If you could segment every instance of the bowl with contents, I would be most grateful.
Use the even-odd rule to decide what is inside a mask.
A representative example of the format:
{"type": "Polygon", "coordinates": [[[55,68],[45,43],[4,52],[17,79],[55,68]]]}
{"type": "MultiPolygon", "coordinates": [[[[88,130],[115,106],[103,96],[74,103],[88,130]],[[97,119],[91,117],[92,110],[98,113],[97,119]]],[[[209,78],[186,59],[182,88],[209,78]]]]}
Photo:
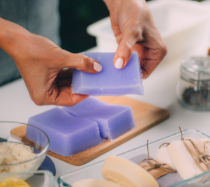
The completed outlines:
{"type": "Polygon", "coordinates": [[[136,148],[120,154],[117,156],[108,156],[105,160],[87,167],[64,175],[58,178],[58,182],[61,187],[67,186],[72,187],[81,187],[79,186],[88,187],[108,186],[117,187],[129,187],[133,186],[140,187],[184,187],[205,186],[209,186],[210,182],[210,163],[208,158],[210,157],[209,144],[210,137],[194,129],[188,129],[180,132],[136,148]]]}
{"type": "Polygon", "coordinates": [[[178,99],[182,106],[183,106],[189,109],[202,111],[203,110],[210,110],[210,57],[202,56],[198,56],[194,57],[189,57],[182,59],[180,70],[180,79],[177,85],[177,95],[178,99]]]}
{"type": "Polygon", "coordinates": [[[0,176],[3,180],[4,181],[0,182],[0,187],[55,187],[55,182],[52,173],[48,171],[30,171],[26,172],[8,173],[1,173],[0,176]],[[27,179],[25,180],[21,179],[23,178],[27,179]]]}
{"type": "MultiPolygon", "coordinates": [[[[41,130],[37,128],[27,124],[16,122],[7,122],[1,121],[0,124],[0,174],[4,173],[13,172],[17,172],[36,171],[39,167],[45,158],[49,145],[49,139],[47,135],[41,130]],[[26,135],[22,131],[13,133],[15,132],[12,131],[17,131],[16,129],[20,130],[18,129],[22,128],[26,130],[29,128],[34,131],[34,134],[38,134],[40,135],[33,139],[33,142],[28,140],[25,136],[26,135]],[[18,134],[19,132],[19,136],[15,136],[14,134],[18,134]],[[24,135],[20,134],[23,133],[24,135]]],[[[0,181],[1,183],[1,179],[0,177],[0,181]]]]}

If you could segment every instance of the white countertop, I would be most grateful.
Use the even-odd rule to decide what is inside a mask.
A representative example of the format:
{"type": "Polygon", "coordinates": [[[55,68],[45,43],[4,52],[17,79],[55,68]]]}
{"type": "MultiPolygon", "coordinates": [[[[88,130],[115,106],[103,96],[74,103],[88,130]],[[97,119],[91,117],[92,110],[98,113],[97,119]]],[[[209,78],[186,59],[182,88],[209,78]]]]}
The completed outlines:
{"type": "MultiPolygon", "coordinates": [[[[153,73],[148,79],[143,82],[145,91],[145,96],[131,96],[131,97],[157,106],[166,109],[170,111],[170,118],[167,120],[152,128],[110,151],[87,164],[80,167],[71,165],[51,157],[56,167],[56,175],[55,180],[59,176],[97,162],[103,159],[109,155],[116,155],[131,149],[139,146],[145,144],[147,139],[151,142],[155,140],[169,135],[179,131],[178,128],[180,125],[184,131],[184,129],[193,128],[210,135],[210,112],[197,112],[188,110],[180,106],[177,100],[175,91],[177,82],[179,78],[179,72],[180,62],[181,58],[178,58],[173,61],[161,64],[153,73]]],[[[29,117],[50,109],[55,106],[36,106],[31,100],[29,96],[28,92],[22,79],[18,79],[20,80],[15,81],[0,88],[0,121],[15,121],[27,123],[29,117]]],[[[199,50],[195,50],[199,54],[203,54],[199,50]]],[[[92,52],[97,50],[96,47],[92,52]]]]}
{"type": "MultiPolygon", "coordinates": [[[[56,180],[58,176],[68,173],[99,161],[110,155],[116,155],[141,145],[146,144],[147,138],[151,142],[179,131],[178,127],[181,126],[182,130],[186,129],[193,128],[210,135],[210,112],[201,112],[191,111],[181,107],[176,98],[176,85],[179,78],[179,74],[180,60],[184,57],[181,57],[169,62],[165,62],[159,65],[149,78],[143,82],[145,92],[145,96],[129,96],[133,98],[152,104],[170,111],[170,118],[167,120],[152,128],[110,151],[87,164],[79,167],[68,164],[52,157],[51,157],[56,167],[56,180]]],[[[4,86],[0,87],[0,121],[15,121],[27,123],[29,117],[53,108],[55,106],[36,106],[30,99],[28,92],[22,79],[18,80],[4,86]]],[[[207,45],[202,47],[200,46],[190,53],[196,55],[202,55],[206,54],[207,45]]],[[[90,51],[97,51],[96,47],[90,51]]]]}

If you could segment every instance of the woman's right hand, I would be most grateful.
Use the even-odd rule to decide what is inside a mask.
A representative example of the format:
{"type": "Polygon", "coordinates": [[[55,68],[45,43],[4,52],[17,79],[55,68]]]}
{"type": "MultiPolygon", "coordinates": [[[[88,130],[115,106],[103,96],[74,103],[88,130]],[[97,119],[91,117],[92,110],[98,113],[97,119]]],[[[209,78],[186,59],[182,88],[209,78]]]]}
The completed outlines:
{"type": "Polygon", "coordinates": [[[84,99],[89,96],[77,94],[73,94],[71,85],[72,83],[72,68],[74,68],[85,72],[92,73],[96,73],[102,71],[102,66],[96,61],[82,54],[74,54],[64,50],[59,47],[47,38],[37,35],[31,33],[26,30],[18,25],[0,18],[0,47],[12,57],[16,64],[21,74],[29,92],[31,99],[38,105],[50,105],[71,106],[76,104],[84,99]],[[63,70],[64,68],[68,68],[67,70],[63,70]]]}

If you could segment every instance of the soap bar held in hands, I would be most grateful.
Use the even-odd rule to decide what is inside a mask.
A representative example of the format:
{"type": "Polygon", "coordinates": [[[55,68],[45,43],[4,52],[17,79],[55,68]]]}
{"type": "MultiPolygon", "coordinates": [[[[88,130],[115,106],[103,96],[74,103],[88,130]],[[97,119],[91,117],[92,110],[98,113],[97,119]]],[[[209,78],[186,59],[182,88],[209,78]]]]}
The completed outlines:
{"type": "Polygon", "coordinates": [[[115,69],[113,61],[115,53],[93,53],[87,52],[83,54],[96,60],[101,64],[103,68],[101,72],[93,74],[81,71],[74,69],[73,73],[72,88],[73,93],[89,95],[97,96],[104,95],[116,95],[114,96],[129,94],[136,94],[143,95],[142,77],[140,68],[140,64],[139,60],[138,53],[134,52],[131,57],[127,65],[122,69],[115,69]]]}

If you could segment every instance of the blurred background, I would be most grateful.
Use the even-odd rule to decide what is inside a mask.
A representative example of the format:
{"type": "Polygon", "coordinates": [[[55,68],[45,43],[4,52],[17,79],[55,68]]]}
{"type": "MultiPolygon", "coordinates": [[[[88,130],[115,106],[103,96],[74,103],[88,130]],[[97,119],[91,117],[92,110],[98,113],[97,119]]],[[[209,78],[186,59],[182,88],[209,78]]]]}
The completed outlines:
{"type": "Polygon", "coordinates": [[[60,5],[59,7],[61,23],[60,27],[61,47],[71,52],[77,53],[86,50],[95,46],[96,46],[96,42],[95,37],[93,37],[87,34],[86,30],[87,26],[105,17],[109,16],[109,13],[104,2],[101,0],[80,0],[74,1],[64,0],[60,0],[60,5]]]}
{"type": "MultiPolygon", "coordinates": [[[[80,0],[74,1],[64,0],[60,0],[60,5],[59,7],[61,23],[60,27],[61,47],[71,52],[76,53],[84,51],[93,47],[96,46],[96,41],[95,37],[93,37],[87,34],[86,30],[87,26],[99,20],[108,16],[109,16],[109,13],[105,4],[102,0],[80,0]]],[[[206,0],[192,0],[200,2],[204,1],[206,0]]]]}

